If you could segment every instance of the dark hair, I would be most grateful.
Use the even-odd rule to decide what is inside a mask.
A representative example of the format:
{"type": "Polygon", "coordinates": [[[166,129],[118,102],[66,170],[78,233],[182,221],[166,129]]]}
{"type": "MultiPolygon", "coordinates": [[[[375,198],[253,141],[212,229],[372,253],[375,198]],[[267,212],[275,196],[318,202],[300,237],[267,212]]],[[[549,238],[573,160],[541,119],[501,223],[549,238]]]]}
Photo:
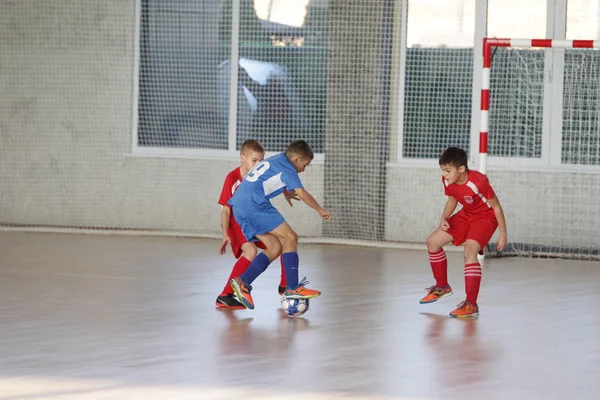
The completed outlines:
{"type": "Polygon", "coordinates": [[[250,139],[243,142],[240,151],[241,154],[246,152],[247,151],[253,151],[261,153],[265,153],[265,151],[263,147],[257,140],[250,139]]]}
{"type": "Polygon", "coordinates": [[[295,155],[306,159],[308,158],[312,160],[314,158],[314,154],[310,146],[306,141],[302,140],[296,140],[289,144],[285,152],[287,157],[290,158],[295,155]]]}
{"type": "Polygon", "coordinates": [[[458,168],[464,166],[467,171],[468,169],[468,158],[467,154],[463,149],[456,147],[448,147],[442,154],[439,159],[439,165],[452,165],[458,168]]]}

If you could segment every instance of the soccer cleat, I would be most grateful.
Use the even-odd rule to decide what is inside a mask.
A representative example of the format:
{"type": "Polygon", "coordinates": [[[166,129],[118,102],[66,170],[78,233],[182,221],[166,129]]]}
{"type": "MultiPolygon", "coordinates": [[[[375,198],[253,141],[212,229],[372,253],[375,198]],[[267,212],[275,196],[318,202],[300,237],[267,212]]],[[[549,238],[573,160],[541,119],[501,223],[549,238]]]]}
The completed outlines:
{"type": "Polygon", "coordinates": [[[230,282],[230,284],[237,296],[239,300],[246,308],[250,309],[254,309],[254,305],[253,300],[251,294],[252,287],[246,285],[241,281],[240,277],[234,277],[230,282]]]}
{"type": "Polygon", "coordinates": [[[279,295],[283,295],[284,291],[285,293],[286,287],[284,286],[278,286],[278,291],[279,295]]]}
{"type": "Polygon", "coordinates": [[[218,296],[216,300],[216,307],[224,309],[243,309],[247,308],[232,295],[225,295],[221,294],[223,295],[218,296]]]}
{"type": "Polygon", "coordinates": [[[471,318],[479,316],[479,310],[477,305],[473,305],[467,301],[463,301],[457,306],[458,308],[450,313],[449,315],[454,318],[471,318]]]}
{"type": "Polygon", "coordinates": [[[300,299],[305,298],[305,299],[317,297],[321,295],[320,291],[309,289],[305,287],[309,282],[304,277],[296,289],[286,289],[282,297],[289,299],[300,299]]]}
{"type": "Polygon", "coordinates": [[[420,300],[420,304],[426,304],[434,302],[442,298],[450,296],[453,294],[451,287],[448,284],[445,288],[434,286],[427,288],[428,294],[420,300]]]}

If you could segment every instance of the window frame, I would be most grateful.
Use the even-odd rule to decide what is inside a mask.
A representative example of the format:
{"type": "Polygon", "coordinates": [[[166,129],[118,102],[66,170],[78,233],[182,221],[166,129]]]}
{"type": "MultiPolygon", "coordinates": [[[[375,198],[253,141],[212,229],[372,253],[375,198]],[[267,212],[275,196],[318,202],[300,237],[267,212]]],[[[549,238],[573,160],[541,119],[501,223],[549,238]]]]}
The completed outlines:
{"type": "MultiPolygon", "coordinates": [[[[416,166],[420,165],[424,166],[437,165],[437,160],[433,158],[425,158],[405,157],[403,153],[404,147],[404,128],[406,76],[406,61],[408,33],[409,0],[402,0],[401,3],[400,19],[399,23],[400,27],[399,32],[394,38],[400,41],[399,59],[397,73],[397,91],[398,95],[396,101],[396,114],[394,123],[396,127],[395,131],[394,140],[390,145],[396,153],[390,160],[391,164],[401,165],[416,166]]],[[[485,8],[487,11],[487,0],[469,0],[475,2],[475,15],[476,13],[475,34],[477,31],[478,13],[481,6],[480,2],[485,2],[485,8]]],[[[474,65],[478,60],[474,51],[474,65]]],[[[472,147],[473,141],[470,137],[470,144],[472,147]]],[[[471,150],[468,154],[474,154],[471,150]]]]}
{"type": "MultiPolygon", "coordinates": [[[[140,89],[139,85],[140,71],[140,56],[142,0],[135,0],[134,62],[133,75],[134,83],[133,87],[132,122],[132,139],[130,155],[135,156],[148,157],[194,159],[208,158],[215,159],[234,159],[240,156],[236,148],[237,98],[238,62],[230,62],[230,72],[231,76],[229,92],[228,119],[228,149],[182,148],[151,146],[139,146],[139,105],[140,89]]],[[[232,0],[232,23],[230,60],[237,60],[239,56],[239,32],[240,0],[232,0]]]]}
{"type": "MultiPolygon", "coordinates": [[[[488,156],[487,161],[488,167],[495,169],[523,171],[568,172],[600,173],[600,165],[562,164],[563,99],[564,49],[545,49],[544,86],[552,90],[544,90],[542,125],[542,153],[540,158],[524,158],[488,156]]],[[[488,0],[475,0],[475,19],[471,122],[469,137],[469,165],[477,170],[479,164],[480,101],[483,60],[483,39],[487,36],[488,0]]],[[[401,34],[398,88],[396,142],[396,155],[394,164],[415,165],[429,165],[437,161],[431,158],[410,158],[403,155],[405,99],[405,87],[408,16],[408,0],[403,0],[400,20],[401,34]]],[[[556,39],[565,39],[567,28],[567,0],[546,0],[546,37],[556,39]]]]}
{"type": "MultiPolygon", "coordinates": [[[[240,0],[232,0],[231,33],[230,74],[230,81],[228,107],[228,132],[227,149],[183,148],[151,146],[139,146],[139,104],[140,88],[139,84],[140,72],[140,56],[142,0],[135,0],[135,17],[134,50],[133,87],[132,118],[131,124],[132,138],[130,156],[189,159],[214,159],[235,160],[239,159],[239,151],[237,147],[237,112],[239,56],[240,52],[240,0]]],[[[324,153],[315,153],[314,161],[320,163],[324,161],[324,153]]],[[[266,151],[265,158],[279,153],[277,152],[266,151]]]]}

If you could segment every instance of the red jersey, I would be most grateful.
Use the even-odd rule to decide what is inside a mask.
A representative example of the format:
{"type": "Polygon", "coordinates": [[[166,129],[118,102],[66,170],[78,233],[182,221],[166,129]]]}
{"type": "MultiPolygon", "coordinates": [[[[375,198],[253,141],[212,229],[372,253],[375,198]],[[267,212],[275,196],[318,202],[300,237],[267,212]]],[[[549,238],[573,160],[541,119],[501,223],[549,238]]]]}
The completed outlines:
{"type": "MultiPolygon", "coordinates": [[[[232,197],[235,191],[241,183],[242,178],[239,166],[237,168],[228,173],[225,179],[221,194],[218,203],[219,205],[230,207],[228,204],[228,200],[232,197]]],[[[238,223],[234,220],[233,211],[230,216],[230,227],[232,223],[238,223]]]]}
{"type": "Polygon", "coordinates": [[[446,196],[453,196],[462,206],[462,210],[467,218],[495,218],[495,214],[488,200],[492,199],[495,195],[487,176],[477,171],[467,170],[467,181],[462,184],[449,184],[447,180],[442,177],[446,196]]]}

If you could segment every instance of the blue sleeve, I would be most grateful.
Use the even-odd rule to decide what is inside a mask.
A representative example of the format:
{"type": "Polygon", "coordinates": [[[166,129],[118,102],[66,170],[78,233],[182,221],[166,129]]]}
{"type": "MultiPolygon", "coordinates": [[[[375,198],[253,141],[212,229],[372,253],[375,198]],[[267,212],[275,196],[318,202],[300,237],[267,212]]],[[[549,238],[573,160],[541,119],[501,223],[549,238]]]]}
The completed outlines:
{"type": "Polygon", "coordinates": [[[303,186],[299,177],[298,172],[294,171],[285,170],[282,175],[282,179],[283,181],[286,185],[287,190],[291,191],[299,188],[303,188],[303,186]]]}

